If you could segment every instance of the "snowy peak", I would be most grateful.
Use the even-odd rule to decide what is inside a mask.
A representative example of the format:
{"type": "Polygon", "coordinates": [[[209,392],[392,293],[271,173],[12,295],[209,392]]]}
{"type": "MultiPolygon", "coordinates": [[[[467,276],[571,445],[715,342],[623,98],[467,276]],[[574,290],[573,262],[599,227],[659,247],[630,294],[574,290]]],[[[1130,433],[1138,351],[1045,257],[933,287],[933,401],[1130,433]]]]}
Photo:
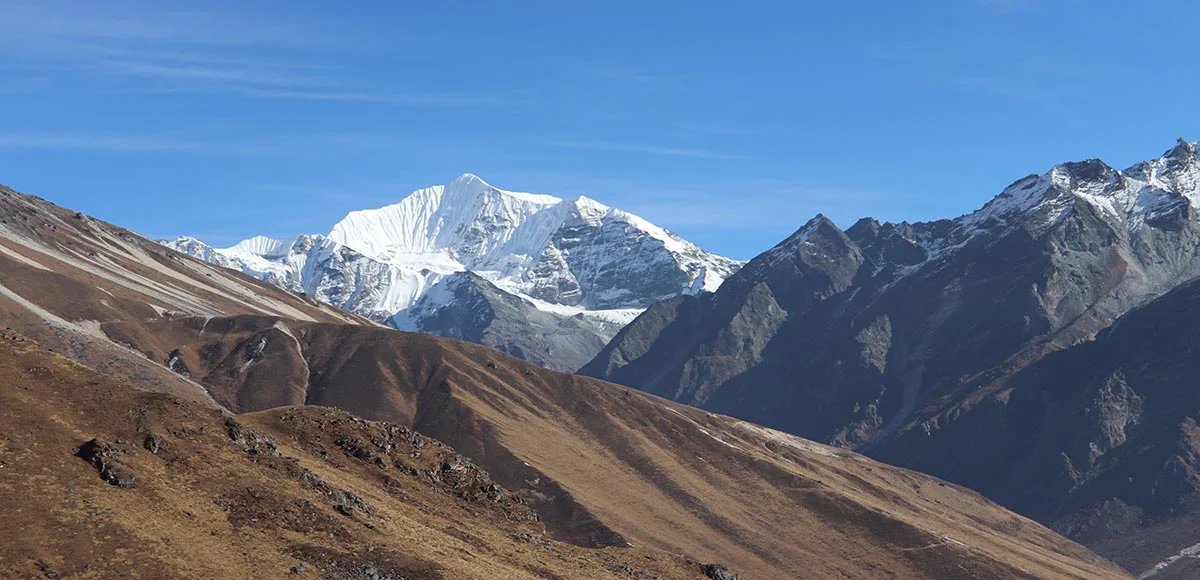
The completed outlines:
{"type": "MultiPolygon", "coordinates": [[[[751,262],[748,267],[753,269],[751,280],[775,268],[782,262],[798,260],[811,261],[824,261],[829,259],[829,253],[842,254],[842,249],[855,245],[847,233],[842,231],[833,221],[823,214],[818,213],[790,236],[751,262]]],[[[864,225],[855,224],[857,228],[870,227],[872,220],[864,225]]]]}
{"type": "Polygon", "coordinates": [[[1050,171],[1050,176],[1055,185],[1063,189],[1072,190],[1081,188],[1112,187],[1118,186],[1122,178],[1121,172],[1111,167],[1100,160],[1095,158],[1084,161],[1063,163],[1056,166],[1050,171]]]}
{"type": "Polygon", "coordinates": [[[750,262],[738,277],[740,281],[762,279],[782,265],[802,261],[810,268],[841,257],[851,261],[864,260],[872,269],[869,275],[897,281],[917,273],[926,264],[941,268],[964,247],[993,243],[1014,233],[1041,238],[1067,222],[1067,218],[1085,215],[1087,220],[1099,219],[1114,234],[1126,239],[1136,237],[1144,227],[1175,231],[1190,223],[1196,224],[1200,200],[1200,150],[1197,143],[1181,140],[1157,159],[1141,162],[1122,172],[1098,159],[1057,164],[1044,174],[1032,174],[1017,180],[975,212],[954,219],[914,223],[882,223],[865,217],[845,231],[819,213],[782,242],[750,262]]]}
{"type": "Polygon", "coordinates": [[[834,222],[822,213],[818,213],[805,224],[800,230],[809,234],[820,233],[824,234],[841,233],[841,231],[834,222]]]}
{"type": "Polygon", "coordinates": [[[157,240],[158,243],[165,245],[183,253],[199,257],[204,253],[213,250],[210,246],[192,236],[181,236],[174,240],[157,240]]]}
{"type": "Polygon", "coordinates": [[[1177,139],[1177,145],[1165,153],[1162,157],[1163,160],[1174,160],[1195,161],[1197,158],[1197,146],[1200,142],[1189,142],[1181,137],[1177,139]]]}
{"type": "Polygon", "coordinates": [[[243,241],[228,249],[232,252],[248,254],[266,258],[276,258],[286,256],[290,251],[297,239],[293,238],[281,240],[269,238],[264,236],[257,236],[243,241]]]}
{"type": "MultiPolygon", "coordinates": [[[[582,315],[611,333],[656,301],[684,294],[713,291],[742,264],[704,251],[676,235],[641,218],[583,196],[565,199],[548,195],[502,190],[473,174],[465,174],[446,184],[419,189],[396,203],[379,208],[349,212],[326,236],[307,235],[281,240],[257,235],[230,248],[214,249],[186,237],[167,244],[199,258],[231,268],[402,329],[453,334],[449,321],[475,321],[472,327],[485,327],[477,313],[463,311],[482,307],[478,300],[468,300],[455,282],[476,277],[488,283],[490,300],[502,292],[506,303],[520,302],[524,307],[499,309],[528,323],[530,308],[564,319],[582,315]]],[[[495,320],[497,327],[514,328],[520,321],[495,320]]],[[[575,345],[595,342],[577,337],[563,340],[575,345]]],[[[516,350],[545,348],[531,343],[516,350]]],[[[558,328],[577,328],[580,322],[558,328]]]]}
{"type": "MultiPolygon", "coordinates": [[[[767,252],[772,253],[788,252],[794,250],[814,236],[838,236],[842,233],[835,223],[823,214],[818,213],[787,238],[767,252]]],[[[873,222],[872,218],[864,218],[873,222]]],[[[878,228],[878,222],[874,223],[878,228]]]]}
{"type": "Polygon", "coordinates": [[[329,238],[364,254],[387,262],[408,263],[417,260],[438,264],[452,261],[471,267],[487,267],[507,254],[520,253],[529,254],[527,246],[544,241],[533,232],[517,233],[534,217],[561,202],[558,197],[501,190],[472,174],[465,174],[449,184],[420,189],[396,204],[376,209],[351,212],[330,231],[329,238]]]}
{"type": "Polygon", "coordinates": [[[1059,164],[1043,175],[1032,175],[1017,181],[979,210],[956,221],[968,236],[983,231],[995,232],[1014,227],[1024,227],[1036,235],[1044,232],[1075,211],[1076,204],[1081,202],[1091,206],[1105,219],[1122,229],[1130,231],[1140,228],[1149,220],[1161,216],[1165,209],[1176,208],[1184,199],[1194,208],[1200,206],[1200,161],[1196,144],[1180,139],[1177,145],[1156,159],[1139,163],[1123,171],[1118,170],[1097,159],[1059,164]]]}
{"type": "Polygon", "coordinates": [[[583,196],[580,196],[570,201],[570,210],[581,219],[585,221],[595,222],[612,212],[611,208],[599,202],[583,196]]]}
{"type": "Polygon", "coordinates": [[[1194,209],[1200,204],[1200,155],[1197,151],[1197,143],[1191,143],[1180,139],[1178,145],[1150,164],[1150,174],[1146,180],[1147,184],[1188,198],[1194,209]]]}
{"type": "Polygon", "coordinates": [[[480,177],[471,173],[465,173],[454,180],[446,186],[447,191],[451,193],[452,198],[463,200],[482,197],[512,198],[522,202],[538,205],[553,205],[563,201],[559,198],[548,195],[503,190],[492,186],[480,177]]]}
{"type": "Polygon", "coordinates": [[[464,173],[450,183],[449,188],[454,189],[473,190],[482,191],[497,190],[480,177],[472,173],[464,173]]]}
{"type": "Polygon", "coordinates": [[[419,190],[397,204],[373,210],[353,212],[332,229],[329,238],[376,260],[397,265],[418,264],[445,273],[471,269],[503,288],[555,304],[594,308],[644,308],[655,300],[694,288],[712,290],[738,266],[735,262],[709,254],[673,234],[637,216],[582,196],[567,200],[548,195],[508,191],[496,188],[474,174],[465,174],[449,184],[419,190]],[[666,271],[679,273],[681,279],[659,285],[648,294],[627,286],[635,282],[620,273],[634,248],[666,271]]]}

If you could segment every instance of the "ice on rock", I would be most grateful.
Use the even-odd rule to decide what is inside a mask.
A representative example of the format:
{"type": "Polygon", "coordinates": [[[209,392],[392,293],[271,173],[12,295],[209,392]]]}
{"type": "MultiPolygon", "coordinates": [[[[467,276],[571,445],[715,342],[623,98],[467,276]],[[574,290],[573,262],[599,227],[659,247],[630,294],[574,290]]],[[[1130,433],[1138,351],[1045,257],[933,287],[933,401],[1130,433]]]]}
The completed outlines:
{"type": "Polygon", "coordinates": [[[258,236],[229,248],[215,249],[186,236],[167,245],[201,259],[225,266],[372,318],[406,326],[417,326],[409,309],[420,302],[422,310],[434,310],[453,294],[434,291],[442,280],[458,272],[471,271],[542,310],[568,316],[581,313],[622,325],[655,301],[683,293],[712,291],[741,264],[706,252],[678,236],[639,217],[582,196],[567,200],[554,196],[501,190],[470,173],[447,184],[417,190],[397,203],[380,208],[350,212],[325,235],[304,235],[284,241],[258,236]]]}

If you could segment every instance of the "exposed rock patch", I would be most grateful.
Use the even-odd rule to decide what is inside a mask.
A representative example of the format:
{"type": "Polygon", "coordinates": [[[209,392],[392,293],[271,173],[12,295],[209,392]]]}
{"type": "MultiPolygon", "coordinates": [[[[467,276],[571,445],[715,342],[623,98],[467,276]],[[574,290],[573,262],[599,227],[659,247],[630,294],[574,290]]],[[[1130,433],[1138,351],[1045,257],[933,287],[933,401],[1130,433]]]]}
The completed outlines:
{"type": "Polygon", "coordinates": [[[114,486],[128,488],[133,486],[136,478],[132,472],[119,463],[120,459],[124,452],[114,445],[104,444],[93,438],[76,449],[75,455],[87,461],[93,465],[102,479],[114,486]]]}

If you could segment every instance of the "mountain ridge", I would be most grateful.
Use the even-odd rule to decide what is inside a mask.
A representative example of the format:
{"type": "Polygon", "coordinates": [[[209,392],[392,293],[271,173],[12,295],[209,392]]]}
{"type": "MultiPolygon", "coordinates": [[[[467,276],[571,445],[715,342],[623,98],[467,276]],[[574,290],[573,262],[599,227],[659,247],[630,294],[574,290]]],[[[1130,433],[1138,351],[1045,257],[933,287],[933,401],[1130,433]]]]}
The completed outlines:
{"type": "MultiPolygon", "coordinates": [[[[812,219],[785,240],[750,261],[710,296],[682,297],[653,306],[627,326],[580,372],[821,441],[853,449],[966,484],[983,486],[985,480],[959,471],[948,457],[915,449],[951,447],[951,433],[963,433],[964,425],[1007,407],[1011,377],[1052,353],[1086,344],[1124,315],[1151,303],[1200,274],[1200,159],[1196,144],[1182,140],[1157,158],[1118,171],[1098,160],[1058,164],[1044,173],[1019,179],[978,210],[953,219],[914,223],[882,223],[866,217],[844,231],[822,215],[812,219]]],[[[1100,454],[1117,452],[1096,425],[1071,423],[1082,438],[1095,438],[1100,454]]],[[[987,448],[987,432],[968,430],[973,438],[961,442],[987,448]]],[[[1055,474],[1062,466],[1044,465],[1055,474]]]]}
{"type": "Polygon", "coordinates": [[[18,507],[0,526],[4,566],[20,575],[96,569],[109,553],[138,560],[132,571],[215,577],[221,568],[283,574],[299,560],[331,578],[361,578],[372,573],[417,577],[541,576],[698,578],[700,562],[719,562],[748,577],[851,576],[870,578],[1126,578],[1125,573],[1084,548],[963,488],[860,456],[596,380],[547,370],[482,345],[391,329],[247,276],[203,262],[118,228],[29,196],[0,188],[0,324],[10,328],[0,338],[0,495],[18,507]],[[497,519],[518,497],[534,508],[547,533],[517,530],[497,519]],[[35,339],[42,347],[13,339],[13,332],[35,339]],[[129,384],[173,396],[139,394],[129,384]],[[64,361],[56,352],[109,377],[64,361]],[[392,424],[371,424],[345,411],[392,424]],[[201,541],[196,553],[177,548],[201,541]]]}
{"type": "MultiPolygon", "coordinates": [[[[712,291],[741,264],[706,252],[646,220],[582,196],[567,200],[547,195],[513,192],[495,188],[473,174],[466,174],[446,185],[420,189],[394,205],[350,212],[325,235],[308,234],[282,240],[258,236],[221,250],[186,236],[164,244],[195,257],[241,271],[290,290],[304,292],[336,306],[398,328],[443,334],[449,331],[436,325],[440,310],[456,307],[446,299],[454,293],[433,291],[469,270],[490,284],[477,296],[495,296],[504,293],[526,300],[525,311],[539,310],[560,321],[581,315],[578,332],[564,339],[569,345],[531,338],[509,350],[560,370],[576,370],[596,352],[581,352],[582,344],[606,343],[618,328],[655,301],[680,294],[712,291]]],[[[481,340],[496,333],[482,326],[457,336],[481,340]]],[[[520,321],[507,319],[501,323],[510,326],[520,321]]]]}

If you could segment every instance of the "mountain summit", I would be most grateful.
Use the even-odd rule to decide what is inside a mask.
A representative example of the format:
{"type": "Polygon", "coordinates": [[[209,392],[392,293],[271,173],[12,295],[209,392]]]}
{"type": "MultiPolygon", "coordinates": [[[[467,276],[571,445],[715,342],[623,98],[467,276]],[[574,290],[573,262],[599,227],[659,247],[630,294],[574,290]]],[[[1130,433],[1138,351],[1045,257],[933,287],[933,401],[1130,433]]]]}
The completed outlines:
{"type": "Polygon", "coordinates": [[[712,295],[678,298],[655,305],[629,325],[581,372],[806,437],[854,449],[975,488],[1003,504],[1061,530],[1138,571],[1200,541],[1197,535],[1171,535],[1165,523],[1181,513],[1200,520],[1200,494],[1195,457],[1200,444],[1177,445],[1179,431],[1200,442],[1190,387],[1169,388],[1145,372],[1162,333],[1113,332],[1131,352],[1113,352],[1089,363],[1111,373],[1096,379],[1082,367],[1068,369],[1056,352],[1075,352],[1097,342],[1116,344],[1101,333],[1125,320],[1169,320],[1193,304],[1179,297],[1153,317],[1132,314],[1200,274],[1200,162],[1196,144],[1182,140],[1159,157],[1119,171],[1097,159],[1059,164],[1044,173],[1018,179],[976,212],[951,220],[896,225],[865,218],[844,231],[819,215],[774,248],[753,259],[712,295]],[[1143,411],[1160,407],[1162,431],[1142,423],[1143,411]],[[1109,472],[1124,476],[1082,493],[1109,472]]]}
{"type": "Polygon", "coordinates": [[[376,209],[351,212],[326,235],[304,235],[283,241],[256,236],[227,249],[215,249],[193,238],[182,237],[165,245],[199,258],[243,272],[403,330],[414,330],[483,343],[552,368],[573,371],[595,355],[618,329],[651,304],[674,296],[714,290],[741,264],[704,251],[684,239],[637,216],[584,197],[567,200],[547,195],[507,191],[492,186],[476,175],[465,174],[450,183],[417,190],[398,203],[376,209]]]}

